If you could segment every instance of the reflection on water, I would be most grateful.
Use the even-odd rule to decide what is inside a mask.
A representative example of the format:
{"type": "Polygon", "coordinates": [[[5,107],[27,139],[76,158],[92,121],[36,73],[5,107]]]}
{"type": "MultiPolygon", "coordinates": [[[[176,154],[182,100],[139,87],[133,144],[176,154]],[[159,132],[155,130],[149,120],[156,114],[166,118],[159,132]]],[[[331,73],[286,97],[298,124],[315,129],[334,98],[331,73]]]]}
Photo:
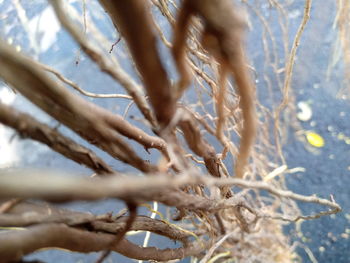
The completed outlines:
{"type": "MultiPolygon", "coordinates": [[[[17,141],[11,140],[11,136],[13,136],[13,132],[10,131],[0,124],[0,168],[3,168],[13,166],[20,159],[17,153],[18,146],[16,142],[17,141]]],[[[0,102],[9,105],[13,103],[16,95],[8,88],[4,86],[0,88],[0,102]]]]}

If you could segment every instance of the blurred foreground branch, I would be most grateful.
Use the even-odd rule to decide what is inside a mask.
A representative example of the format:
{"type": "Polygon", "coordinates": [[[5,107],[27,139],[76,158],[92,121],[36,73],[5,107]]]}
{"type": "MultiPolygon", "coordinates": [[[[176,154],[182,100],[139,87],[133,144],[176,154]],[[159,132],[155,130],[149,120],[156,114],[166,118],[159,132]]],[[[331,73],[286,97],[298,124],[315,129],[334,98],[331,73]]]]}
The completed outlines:
{"type": "MultiPolygon", "coordinates": [[[[146,177],[134,177],[129,175],[125,177],[120,176],[104,178],[79,178],[63,176],[56,174],[37,172],[22,171],[20,172],[9,172],[1,174],[0,193],[0,198],[33,198],[59,202],[77,200],[95,200],[112,197],[124,200],[130,202],[142,202],[154,200],[161,202],[167,205],[180,207],[192,210],[197,209],[210,211],[212,210],[229,208],[239,204],[243,199],[238,199],[234,197],[224,200],[207,199],[203,197],[191,195],[176,191],[183,186],[196,185],[215,186],[219,187],[226,186],[234,186],[251,189],[264,190],[280,198],[287,198],[309,203],[319,204],[331,208],[331,210],[310,216],[299,216],[290,220],[295,221],[302,219],[309,219],[316,218],[322,215],[337,213],[341,210],[340,206],[333,200],[328,200],[312,196],[304,196],[288,191],[280,190],[265,182],[253,181],[231,178],[222,178],[218,179],[191,173],[171,178],[165,176],[160,174],[146,177]],[[179,199],[174,202],[174,199],[177,194],[179,199]]],[[[278,219],[289,220],[283,218],[278,219]]]]}

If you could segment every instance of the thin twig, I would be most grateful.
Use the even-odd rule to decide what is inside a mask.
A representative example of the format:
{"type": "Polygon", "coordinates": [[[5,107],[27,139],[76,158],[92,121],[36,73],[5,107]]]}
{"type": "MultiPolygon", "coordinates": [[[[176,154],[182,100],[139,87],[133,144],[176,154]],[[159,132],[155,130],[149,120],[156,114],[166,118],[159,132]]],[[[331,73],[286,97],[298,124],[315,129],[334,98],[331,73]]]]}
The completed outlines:
{"type": "Polygon", "coordinates": [[[215,243],[208,251],[205,256],[206,257],[203,257],[199,263],[204,263],[208,262],[208,261],[216,249],[228,238],[233,234],[235,233],[233,232],[229,232],[231,233],[228,233],[219,240],[216,242],[215,243]]]}
{"type": "Polygon", "coordinates": [[[59,79],[63,82],[67,84],[82,94],[89,97],[98,98],[121,98],[130,100],[134,99],[131,96],[123,94],[99,94],[86,91],[79,87],[77,84],[70,80],[65,77],[60,73],[53,68],[50,67],[46,65],[36,61],[35,64],[36,64],[40,67],[41,67],[45,70],[52,73],[59,79]]]}
{"type": "Polygon", "coordinates": [[[289,56],[288,60],[285,67],[286,68],[285,79],[283,89],[283,97],[282,101],[275,111],[275,126],[274,130],[276,142],[277,150],[279,151],[279,155],[283,158],[283,162],[286,163],[283,157],[282,150],[279,139],[279,132],[278,134],[279,127],[280,115],[282,111],[288,103],[289,99],[289,95],[292,76],[296,53],[301,39],[302,34],[310,17],[311,8],[312,0],[305,0],[304,13],[302,21],[299,27],[294,40],[289,56]]]}

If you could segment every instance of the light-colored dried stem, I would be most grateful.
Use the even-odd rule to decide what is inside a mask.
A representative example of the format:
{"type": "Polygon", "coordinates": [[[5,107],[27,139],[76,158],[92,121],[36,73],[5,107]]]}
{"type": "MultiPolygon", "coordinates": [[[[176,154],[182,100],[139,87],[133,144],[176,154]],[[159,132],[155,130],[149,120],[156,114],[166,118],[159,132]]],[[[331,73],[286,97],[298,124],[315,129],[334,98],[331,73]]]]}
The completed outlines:
{"type": "Polygon", "coordinates": [[[285,108],[289,101],[290,86],[291,84],[293,69],[295,62],[295,58],[298,47],[299,46],[302,34],[310,17],[311,8],[312,0],[305,0],[304,15],[293,42],[289,57],[285,67],[286,68],[285,77],[282,94],[284,95],[282,101],[275,111],[275,122],[274,126],[275,126],[274,130],[276,146],[280,156],[285,164],[285,161],[282,152],[282,147],[280,143],[279,136],[279,132],[280,115],[284,108],[285,108]]]}
{"type": "Polygon", "coordinates": [[[225,235],[219,240],[210,248],[206,254],[201,260],[199,263],[206,263],[210,259],[212,255],[219,246],[228,238],[235,233],[233,232],[231,232],[225,235]]]}

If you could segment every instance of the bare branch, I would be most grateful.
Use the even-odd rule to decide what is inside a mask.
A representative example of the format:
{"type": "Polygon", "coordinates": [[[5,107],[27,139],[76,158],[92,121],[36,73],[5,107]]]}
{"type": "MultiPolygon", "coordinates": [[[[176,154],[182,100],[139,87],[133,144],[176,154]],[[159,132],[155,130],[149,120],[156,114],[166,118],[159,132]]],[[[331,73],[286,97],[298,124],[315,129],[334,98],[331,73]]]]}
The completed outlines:
{"type": "Polygon", "coordinates": [[[139,0],[117,1],[99,0],[104,7],[108,14],[127,42],[137,68],[141,75],[158,121],[161,127],[165,127],[171,120],[175,112],[176,106],[174,96],[172,93],[170,84],[165,70],[161,62],[157,47],[156,33],[155,33],[147,4],[147,1],[139,0]]]}
{"type": "Polygon", "coordinates": [[[56,214],[45,215],[34,212],[28,212],[19,215],[9,214],[0,214],[0,225],[3,227],[21,227],[45,223],[63,223],[67,225],[78,225],[87,223],[99,220],[103,220],[110,219],[110,215],[95,216],[95,215],[83,213],[78,213],[56,214]]]}
{"type": "MultiPolygon", "coordinates": [[[[167,79],[166,73],[159,60],[159,56],[156,47],[156,36],[152,29],[151,19],[148,14],[146,3],[144,1],[134,0],[126,2],[113,2],[100,0],[101,4],[102,3],[114,22],[118,27],[126,39],[139,71],[143,77],[151,102],[155,110],[157,118],[162,125],[167,125],[173,117],[174,113],[175,94],[172,94],[169,83],[167,79]],[[139,24],[143,24],[143,30],[139,31],[139,24]],[[145,48],[148,52],[144,52],[145,48]],[[157,78],[152,77],[157,75],[157,78]]],[[[214,148],[209,145],[202,137],[196,125],[190,121],[188,117],[181,120],[179,124],[183,132],[187,142],[192,151],[203,158],[210,173],[216,177],[220,177],[219,171],[214,148]]]]}
{"type": "MultiPolygon", "coordinates": [[[[54,247],[67,249],[73,251],[86,253],[93,252],[102,251],[114,240],[115,236],[111,234],[100,233],[96,233],[84,230],[73,228],[63,224],[42,224],[42,225],[30,227],[23,231],[19,230],[15,231],[6,231],[0,234],[0,254],[4,262],[18,260],[23,256],[42,248],[54,247]]],[[[167,249],[159,249],[152,247],[143,248],[136,245],[123,238],[118,245],[113,247],[112,250],[130,258],[145,260],[165,261],[170,260],[177,259],[198,254],[206,248],[206,242],[197,243],[193,243],[185,248],[167,249]]]]}
{"type": "MultiPolygon", "coordinates": [[[[254,93],[252,87],[252,83],[247,69],[243,49],[243,34],[244,24],[242,18],[239,14],[232,1],[228,0],[185,0],[180,11],[178,22],[174,34],[174,39],[173,52],[177,67],[180,74],[180,95],[190,82],[185,55],[186,42],[190,18],[194,15],[199,15],[203,20],[204,28],[201,34],[203,46],[214,56],[221,67],[220,74],[220,84],[224,83],[223,78],[226,72],[233,74],[236,83],[237,91],[240,96],[240,108],[242,109],[243,121],[243,128],[241,134],[241,138],[240,149],[236,161],[235,170],[237,178],[242,178],[249,160],[249,156],[254,143],[256,130],[256,120],[254,104],[254,93]]],[[[223,116],[219,116],[218,129],[218,133],[221,133],[222,117],[223,116]]],[[[224,93],[223,87],[220,91],[224,93]]],[[[218,139],[222,136],[219,134],[218,139]]],[[[218,97],[223,97],[224,94],[218,97]]]]}
{"type": "MultiPolygon", "coordinates": [[[[41,223],[63,223],[72,226],[87,223],[96,231],[100,231],[113,234],[120,232],[123,228],[127,219],[126,216],[115,215],[109,214],[96,216],[88,213],[77,212],[60,208],[44,203],[37,203],[23,202],[9,209],[8,214],[0,214],[0,226],[7,227],[19,227],[28,226],[41,223]]],[[[185,244],[188,242],[189,234],[167,222],[160,220],[144,216],[137,216],[130,229],[132,231],[148,231],[167,237],[171,239],[180,241],[185,244]]],[[[0,205],[7,204],[7,201],[0,205]]]]}
{"type": "Polygon", "coordinates": [[[19,133],[22,138],[29,138],[45,144],[55,151],[61,154],[67,158],[84,165],[90,168],[99,174],[109,174],[113,173],[113,169],[110,167],[92,151],[78,144],[72,140],[64,136],[56,130],[51,128],[45,124],[39,122],[28,114],[21,113],[15,109],[0,102],[0,122],[15,129],[19,133]]]}
{"type": "Polygon", "coordinates": [[[72,129],[85,139],[106,151],[113,156],[145,172],[156,171],[155,167],[139,158],[133,150],[117,133],[118,132],[140,143],[146,148],[157,148],[164,152],[164,141],[156,137],[153,137],[147,134],[140,129],[128,123],[121,117],[95,105],[70,92],[64,87],[57,84],[42,71],[32,64],[32,60],[18,53],[11,47],[1,41],[0,46],[0,76],[10,83],[26,97],[46,112],[58,120],[72,129]],[[19,75],[23,77],[18,78],[19,75]]]}
{"type": "MultiPolygon", "coordinates": [[[[154,233],[160,235],[167,237],[171,239],[180,241],[185,244],[189,241],[187,240],[190,236],[188,233],[184,232],[173,226],[160,220],[154,219],[144,216],[137,216],[130,229],[130,230],[135,231],[149,231],[154,233]]],[[[97,221],[91,222],[91,225],[95,231],[102,231],[110,233],[116,233],[120,231],[123,227],[127,218],[125,217],[121,217],[116,220],[116,222],[108,223],[110,222],[97,221]]]]}
{"type": "Polygon", "coordinates": [[[3,213],[5,213],[16,205],[22,201],[23,200],[18,198],[14,198],[12,199],[11,199],[2,203],[0,203],[0,216],[3,213]]]}
{"type": "Polygon", "coordinates": [[[231,232],[225,235],[219,240],[216,242],[215,243],[208,251],[205,256],[206,257],[203,257],[199,263],[204,263],[208,262],[208,261],[211,257],[215,250],[228,238],[235,233],[233,232],[231,232]]]}
{"type": "MultiPolygon", "coordinates": [[[[0,198],[36,198],[54,201],[87,200],[95,200],[109,197],[113,197],[128,201],[140,202],[149,201],[158,201],[170,206],[195,210],[215,211],[236,206],[241,206],[242,199],[235,198],[216,200],[184,193],[176,190],[183,186],[203,184],[209,186],[215,186],[219,187],[230,186],[234,186],[251,189],[264,190],[278,197],[291,199],[304,202],[317,204],[331,208],[331,210],[314,215],[308,216],[299,216],[297,220],[301,219],[316,218],[320,216],[341,212],[341,207],[332,199],[331,201],[314,196],[307,196],[296,194],[292,192],[279,189],[265,182],[255,181],[248,181],[240,179],[230,178],[215,178],[204,176],[200,176],[195,174],[178,176],[173,178],[159,175],[146,177],[134,177],[130,176],[123,178],[119,177],[93,178],[78,178],[35,172],[2,172],[0,184],[0,198]]],[[[256,214],[257,217],[274,217],[261,214],[256,214]]]]}
{"type": "Polygon", "coordinates": [[[132,202],[128,202],[127,205],[129,211],[129,215],[123,227],[117,234],[112,242],[108,245],[107,250],[104,251],[101,255],[96,262],[97,263],[101,263],[109,256],[112,251],[113,248],[118,246],[119,244],[124,238],[126,234],[131,228],[137,216],[137,210],[138,206],[134,203],[132,202]]]}
{"type": "MultiPolygon", "coordinates": [[[[88,4],[86,0],[82,1],[82,11],[63,0],[49,0],[62,26],[76,42],[94,64],[126,90],[127,94],[99,94],[86,91],[55,69],[34,60],[20,53],[20,48],[11,33],[6,43],[0,41],[0,78],[60,123],[109,154],[142,172],[121,174],[116,172],[93,152],[32,117],[0,103],[0,122],[14,129],[22,137],[40,141],[66,157],[92,169],[97,173],[111,176],[90,177],[48,170],[0,169],[0,225],[8,229],[0,232],[0,261],[22,262],[21,257],[41,249],[60,248],[75,252],[102,252],[99,263],[113,251],[133,259],[162,262],[178,261],[192,255],[202,262],[212,262],[228,260],[273,262],[279,259],[291,261],[294,251],[282,229],[283,221],[292,222],[313,219],[340,212],[341,208],[331,195],[329,199],[302,195],[287,190],[282,174],[274,178],[280,167],[279,161],[284,162],[278,132],[285,127],[280,125],[279,116],[288,102],[293,108],[289,92],[298,44],[310,14],[311,0],[305,0],[304,18],[297,33],[289,56],[284,63],[277,52],[280,47],[288,52],[288,18],[283,4],[273,0],[268,0],[272,8],[279,9],[271,23],[278,20],[278,25],[269,24],[255,4],[249,5],[261,23],[264,63],[248,68],[244,49],[245,16],[232,0],[138,0],[116,1],[102,0],[88,4]],[[94,201],[108,198],[125,202],[129,208],[101,215],[72,211],[54,206],[47,202],[94,201]],[[86,100],[82,95],[98,98],[120,98],[130,100],[124,111],[126,116],[134,102],[143,116],[134,116],[134,120],[153,130],[153,136],[126,121],[125,117],[113,113],[86,100]],[[109,17],[118,32],[111,37],[131,52],[126,55],[141,77],[141,85],[123,69],[110,49],[112,42],[100,30],[102,16],[109,17]],[[281,105],[263,105],[255,98],[254,85],[250,76],[254,71],[256,80],[267,81],[262,87],[270,99],[282,98],[281,105]],[[161,249],[146,246],[151,232],[182,243],[182,248],[161,249]],[[170,54],[163,56],[164,47],[172,53],[179,77],[179,82],[173,85],[163,64],[170,54]],[[142,248],[128,240],[128,231],[148,231],[142,248]],[[298,202],[308,203],[318,207],[304,215],[297,207],[298,202]],[[145,160],[137,150],[154,148],[160,151],[149,155],[153,163],[145,160]],[[152,214],[151,218],[137,215],[137,206],[147,207],[152,214]],[[166,206],[166,213],[145,203],[152,202],[166,206]],[[180,97],[192,82],[193,77],[195,83],[180,102],[180,97]],[[276,143],[271,145],[271,127],[275,131],[276,143]],[[276,36],[282,32],[284,44],[278,43],[276,36]],[[234,87],[227,79],[233,75],[235,82],[234,87]],[[246,178],[251,181],[243,180],[246,168],[250,168],[246,178]],[[96,11],[97,5],[102,6],[106,12],[96,11]],[[261,130],[255,143],[256,127],[261,130]],[[285,77],[284,90],[281,81],[283,73],[285,77]],[[279,88],[275,94],[273,86],[275,82],[279,88]],[[235,143],[240,138],[240,149],[235,143]],[[255,110],[256,105],[259,112],[258,119],[255,110]],[[174,30],[169,37],[169,27],[174,30]],[[10,47],[14,41],[17,49],[10,47]],[[230,160],[235,161],[235,165],[229,165],[230,160]],[[211,139],[218,139],[212,146],[211,139]],[[176,215],[171,208],[177,208],[176,215]],[[154,219],[157,214],[161,220],[154,219]],[[98,28],[94,21],[99,21],[98,28]]],[[[13,0],[18,16],[30,41],[34,40],[24,9],[18,0],[13,0]]],[[[339,10],[335,21],[340,23],[343,15],[339,10]]],[[[339,35],[344,36],[347,28],[342,26],[339,35]]]]}
{"type": "Polygon", "coordinates": [[[142,94],[141,87],[136,84],[127,74],[120,66],[115,58],[111,58],[104,56],[102,52],[88,40],[85,36],[74,24],[68,17],[65,13],[62,0],[54,0],[50,1],[55,11],[57,16],[61,23],[68,31],[71,35],[78,43],[81,47],[84,52],[94,61],[100,66],[101,70],[107,73],[124,87],[129,94],[134,100],[136,104],[147,120],[154,126],[155,122],[153,115],[148,106],[147,102],[142,94]]]}
{"type": "MultiPolygon", "coordinates": [[[[290,85],[292,77],[292,74],[294,66],[296,53],[301,39],[302,34],[310,17],[312,0],[305,0],[305,5],[303,18],[301,23],[296,34],[289,56],[288,60],[285,65],[286,73],[283,88],[283,96],[282,100],[280,104],[277,108],[274,115],[275,121],[275,131],[274,129],[275,136],[275,140],[277,148],[279,152],[280,156],[282,156],[282,147],[279,139],[278,128],[279,130],[280,116],[282,111],[288,104],[289,99],[290,95],[290,85]]],[[[286,160],[282,159],[284,162],[286,160]]]]}
{"type": "Polygon", "coordinates": [[[189,194],[179,191],[175,191],[181,186],[194,184],[196,180],[192,181],[188,176],[179,177],[175,179],[171,179],[165,175],[148,176],[151,178],[137,176],[135,177],[131,176],[116,178],[120,176],[105,178],[85,178],[62,176],[59,174],[46,173],[37,171],[14,171],[12,172],[2,172],[0,184],[0,198],[17,197],[43,199],[58,202],[62,202],[76,200],[96,200],[111,197],[118,198],[128,202],[133,202],[140,203],[153,200],[161,202],[169,206],[173,206],[190,210],[195,210],[216,211],[220,209],[231,207],[234,201],[214,200],[189,194]]]}
{"type": "Polygon", "coordinates": [[[212,175],[216,177],[220,177],[219,166],[219,162],[214,148],[204,139],[198,126],[193,119],[187,112],[182,112],[182,118],[179,123],[179,126],[183,132],[187,143],[192,151],[199,156],[202,157],[205,163],[206,167],[210,173],[212,175]]]}

